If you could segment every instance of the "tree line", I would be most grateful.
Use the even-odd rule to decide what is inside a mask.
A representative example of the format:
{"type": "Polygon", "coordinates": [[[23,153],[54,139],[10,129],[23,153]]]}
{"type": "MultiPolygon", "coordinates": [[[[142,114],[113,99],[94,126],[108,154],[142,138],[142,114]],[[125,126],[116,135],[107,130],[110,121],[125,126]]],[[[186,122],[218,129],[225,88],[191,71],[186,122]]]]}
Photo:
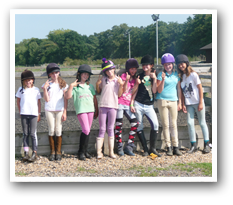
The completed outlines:
{"type": "MultiPolygon", "coordinates": [[[[108,59],[127,58],[129,55],[129,37],[125,34],[130,31],[130,37],[131,57],[140,57],[149,54],[156,58],[156,22],[146,27],[128,27],[127,24],[122,24],[118,26],[114,26],[110,29],[90,36],[82,35],[75,31],[62,29],[50,31],[46,39],[30,38],[32,39],[25,39],[18,44],[15,44],[15,65],[26,65],[43,64],[53,62],[61,64],[67,59],[79,59],[83,60],[88,59],[94,60],[101,59],[104,57],[108,59]]],[[[182,25],[176,22],[171,22],[167,23],[162,21],[158,21],[158,48],[159,58],[163,54],[168,52],[173,54],[174,56],[178,54],[183,53],[189,56],[196,56],[202,54],[206,54],[200,48],[212,42],[212,14],[199,14],[194,16],[194,18],[189,17],[182,25]]]]}

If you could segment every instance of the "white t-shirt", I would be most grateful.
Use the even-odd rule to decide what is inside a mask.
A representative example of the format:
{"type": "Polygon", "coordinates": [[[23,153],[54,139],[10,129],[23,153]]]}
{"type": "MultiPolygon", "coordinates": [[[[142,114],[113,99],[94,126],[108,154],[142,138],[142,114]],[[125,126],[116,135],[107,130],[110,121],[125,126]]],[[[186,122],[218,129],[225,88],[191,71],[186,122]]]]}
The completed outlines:
{"type": "MultiPolygon", "coordinates": [[[[68,87],[68,84],[66,84],[66,87],[61,89],[60,88],[58,83],[50,83],[50,86],[46,89],[48,89],[49,100],[50,98],[49,102],[45,102],[45,110],[48,111],[60,111],[64,110],[64,91],[66,91],[68,87]]],[[[44,83],[42,86],[43,89],[44,85],[44,83]]]]}
{"type": "Polygon", "coordinates": [[[40,89],[34,86],[32,88],[28,88],[24,89],[20,92],[20,89],[21,91],[22,87],[19,88],[16,94],[16,97],[19,98],[20,98],[20,114],[23,115],[29,115],[38,116],[38,99],[41,99],[40,89]]]}
{"type": "Polygon", "coordinates": [[[196,72],[192,72],[187,78],[185,73],[184,75],[183,73],[183,79],[181,83],[181,88],[185,98],[185,104],[188,105],[195,104],[199,104],[199,91],[197,87],[198,84],[201,84],[200,78],[196,72]]]}

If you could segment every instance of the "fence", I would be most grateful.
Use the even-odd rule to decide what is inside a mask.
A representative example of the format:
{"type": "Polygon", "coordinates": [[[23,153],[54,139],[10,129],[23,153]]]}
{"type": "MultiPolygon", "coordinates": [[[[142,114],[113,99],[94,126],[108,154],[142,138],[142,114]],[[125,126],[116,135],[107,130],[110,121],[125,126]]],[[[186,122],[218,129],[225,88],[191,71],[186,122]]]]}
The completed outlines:
{"type": "MultiPolygon", "coordinates": [[[[74,131],[63,131],[62,134],[63,141],[62,142],[62,153],[77,154],[79,146],[79,142],[80,138],[81,130],[76,130],[74,131]]],[[[37,135],[39,148],[38,146],[38,154],[43,155],[47,155],[50,153],[50,149],[48,137],[48,132],[38,132],[37,135]]],[[[190,146],[190,142],[188,132],[188,126],[178,126],[179,148],[186,148],[190,146]]],[[[15,155],[22,155],[24,151],[23,150],[23,143],[22,145],[23,137],[23,133],[15,133],[15,155]]],[[[88,147],[88,150],[92,153],[96,153],[96,138],[98,135],[99,129],[91,130],[90,136],[91,135],[88,147]]],[[[196,134],[197,140],[197,145],[201,150],[204,145],[204,141],[201,129],[199,125],[195,125],[196,134]]],[[[161,126],[159,129],[158,141],[157,139],[156,148],[159,149],[165,149],[165,142],[161,126]]],[[[127,143],[128,139],[128,134],[130,130],[130,127],[125,127],[122,131],[122,138],[123,144],[127,143]]],[[[105,154],[108,154],[108,136],[106,132],[104,143],[103,150],[105,154]]],[[[211,112],[211,98],[206,98],[205,96],[206,110],[211,112]]],[[[136,136],[135,140],[136,150],[142,150],[141,144],[137,136],[136,136]]],[[[146,127],[144,130],[147,142],[149,141],[150,128],[146,127]]],[[[203,93],[212,93],[211,87],[203,86],[203,93]]],[[[77,72],[64,72],[60,71],[62,76],[69,75],[75,76],[77,72]]],[[[76,116],[75,111],[67,111],[67,117],[76,116]]],[[[211,75],[205,74],[207,75],[198,75],[203,79],[207,79],[211,80],[211,75]]],[[[212,139],[212,126],[208,125],[210,137],[210,142],[212,139]]],[[[44,76],[42,72],[37,72],[34,76],[44,76]]],[[[100,71],[98,70],[93,70],[94,74],[98,75],[100,71]]],[[[20,118],[19,113],[15,113],[15,118],[20,118]]],[[[45,112],[41,112],[41,117],[45,117],[45,112]]],[[[209,67],[205,67],[207,73],[211,68],[209,67]]],[[[197,67],[198,68],[193,70],[200,69],[203,73],[203,69],[197,67]]],[[[158,72],[160,72],[162,68],[157,68],[158,72]]],[[[158,113],[157,106],[154,111],[158,113]]],[[[43,97],[43,92],[41,94],[43,97]]],[[[116,145],[115,150],[116,152],[116,145]]],[[[32,152],[32,150],[29,151],[32,152]]]]}

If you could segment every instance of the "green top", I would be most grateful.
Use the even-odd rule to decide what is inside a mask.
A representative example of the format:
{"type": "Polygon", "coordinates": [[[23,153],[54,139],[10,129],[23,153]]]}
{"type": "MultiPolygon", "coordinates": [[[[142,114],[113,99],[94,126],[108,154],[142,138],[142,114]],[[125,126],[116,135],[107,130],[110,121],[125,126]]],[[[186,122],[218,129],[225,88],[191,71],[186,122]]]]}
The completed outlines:
{"type": "Polygon", "coordinates": [[[96,95],[94,87],[92,84],[87,85],[86,83],[82,86],[74,87],[72,91],[72,95],[73,97],[75,110],[77,115],[83,113],[93,112],[95,111],[94,102],[93,97],[94,99],[94,95],[96,95]]]}

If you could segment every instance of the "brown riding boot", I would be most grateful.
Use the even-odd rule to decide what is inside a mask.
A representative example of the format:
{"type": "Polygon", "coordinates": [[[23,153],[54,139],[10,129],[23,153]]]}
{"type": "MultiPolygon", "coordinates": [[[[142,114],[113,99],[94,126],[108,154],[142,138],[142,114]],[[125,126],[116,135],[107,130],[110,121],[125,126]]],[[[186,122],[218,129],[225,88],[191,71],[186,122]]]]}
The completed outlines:
{"type": "Polygon", "coordinates": [[[49,137],[49,141],[51,154],[50,153],[49,159],[50,161],[54,161],[55,159],[55,147],[54,136],[47,136],[49,137]]]}
{"type": "Polygon", "coordinates": [[[56,153],[55,159],[59,161],[61,160],[61,150],[62,140],[62,136],[60,136],[56,138],[56,150],[55,155],[56,153]]]}

